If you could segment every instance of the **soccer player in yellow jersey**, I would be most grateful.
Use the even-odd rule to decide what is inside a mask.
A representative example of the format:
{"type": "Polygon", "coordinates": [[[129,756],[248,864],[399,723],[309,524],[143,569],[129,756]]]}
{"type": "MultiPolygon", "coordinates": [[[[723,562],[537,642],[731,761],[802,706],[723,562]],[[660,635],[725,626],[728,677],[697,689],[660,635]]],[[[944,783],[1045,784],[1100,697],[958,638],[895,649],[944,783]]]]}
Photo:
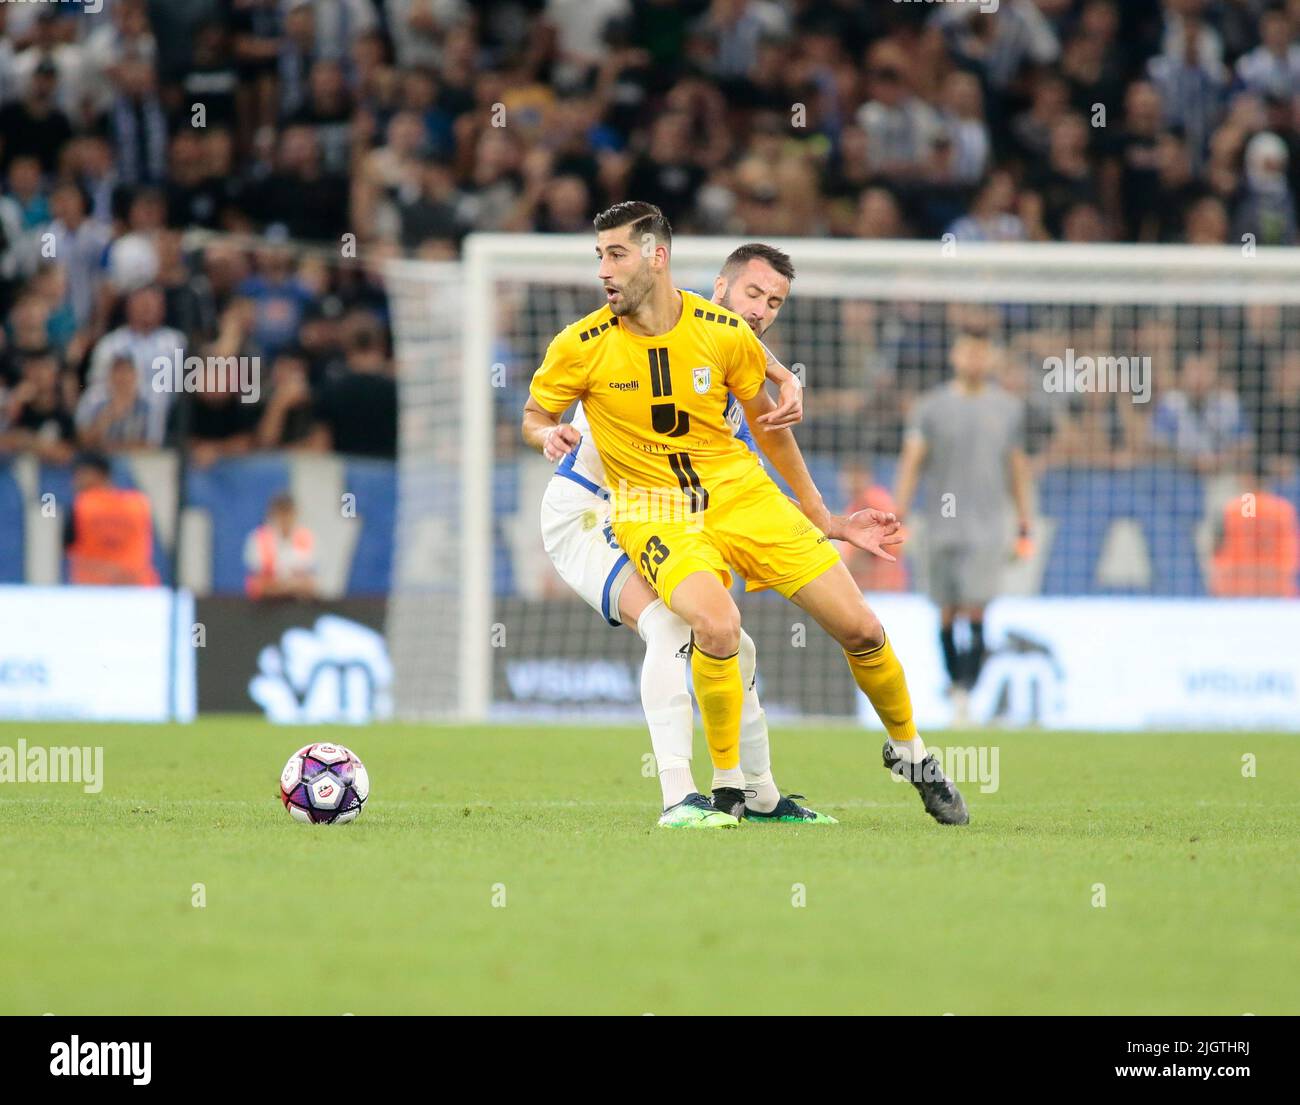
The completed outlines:
{"type": "MultiPolygon", "coordinates": [[[[748,326],[733,312],[674,286],[670,272],[671,228],[657,206],[626,201],[596,216],[596,252],[607,304],[556,335],[534,377],[524,416],[524,439],[538,447],[574,400],[581,400],[607,474],[615,537],[662,600],[692,627],[691,674],[714,767],[713,798],[718,808],[742,817],[744,777],[738,762],[743,690],[738,655],[742,621],[729,591],[733,568],[743,576],[748,590],[775,589],[813,616],[843,648],[850,670],[887,729],[884,766],[911,779],[929,813],[943,823],[966,824],[966,804],[918,737],[903,670],[885,634],[831,543],[841,524],[826,510],[789,429],[771,429],[763,419],[775,406],[764,388],[767,354],[748,326]],[[723,417],[729,392],[739,399],[759,447],[795,493],[799,506],[784,497],[723,417]]],[[[875,552],[899,541],[897,519],[875,512],[866,520],[854,515],[861,534],[875,530],[875,552]]]]}

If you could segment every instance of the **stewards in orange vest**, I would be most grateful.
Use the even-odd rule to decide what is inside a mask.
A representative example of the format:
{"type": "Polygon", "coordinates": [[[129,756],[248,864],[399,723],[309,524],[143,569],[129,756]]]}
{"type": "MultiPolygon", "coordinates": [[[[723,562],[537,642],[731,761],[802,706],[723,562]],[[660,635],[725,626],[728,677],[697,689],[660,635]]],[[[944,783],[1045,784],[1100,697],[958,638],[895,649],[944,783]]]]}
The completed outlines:
{"type": "Polygon", "coordinates": [[[1233,499],[1225,506],[1220,523],[1220,538],[1211,562],[1209,590],[1213,595],[1224,597],[1295,597],[1297,593],[1297,573],[1300,569],[1300,528],[1295,507],[1285,499],[1257,488],[1248,494],[1233,499]]]}
{"type": "Polygon", "coordinates": [[[250,533],[245,544],[246,592],[253,599],[291,598],[307,599],[316,597],[314,535],[305,527],[296,524],[296,507],[290,495],[280,493],[269,503],[266,521],[250,533]]]}
{"type": "Polygon", "coordinates": [[[153,538],[151,508],[148,498],[140,491],[114,487],[110,481],[110,466],[106,457],[88,452],[77,459],[73,472],[74,500],[65,530],[65,544],[69,567],[69,579],[72,584],[158,586],[159,578],[153,566],[153,538]]]}

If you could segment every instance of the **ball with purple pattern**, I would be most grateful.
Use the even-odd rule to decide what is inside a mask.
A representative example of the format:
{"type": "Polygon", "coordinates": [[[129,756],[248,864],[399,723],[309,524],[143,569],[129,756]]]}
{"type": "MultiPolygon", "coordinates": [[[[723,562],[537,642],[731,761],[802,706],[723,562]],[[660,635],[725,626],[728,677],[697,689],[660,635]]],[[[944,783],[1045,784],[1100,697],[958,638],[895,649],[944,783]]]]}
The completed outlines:
{"type": "Polygon", "coordinates": [[[280,777],[280,792],[282,803],[294,819],[305,823],[340,824],[352,821],[359,815],[369,795],[369,778],[365,767],[354,753],[344,746],[330,742],[318,742],[302,747],[290,757],[280,777]]]}

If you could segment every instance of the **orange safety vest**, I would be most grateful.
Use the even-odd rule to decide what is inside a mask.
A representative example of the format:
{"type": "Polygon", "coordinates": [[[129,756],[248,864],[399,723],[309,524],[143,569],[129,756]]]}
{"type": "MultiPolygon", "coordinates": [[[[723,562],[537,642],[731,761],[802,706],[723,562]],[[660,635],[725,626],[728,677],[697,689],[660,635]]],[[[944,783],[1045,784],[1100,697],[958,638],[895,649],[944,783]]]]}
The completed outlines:
{"type": "MultiPolygon", "coordinates": [[[[266,581],[276,577],[276,558],[278,547],[278,539],[275,531],[268,524],[262,524],[253,532],[258,554],[258,570],[246,577],[246,591],[251,598],[261,597],[266,581]]],[[[314,534],[304,526],[295,526],[289,539],[295,550],[309,560],[314,548],[314,534]]]]}
{"type": "Polygon", "coordinates": [[[76,584],[157,586],[160,580],[153,566],[153,541],[150,502],[141,491],[99,486],[76,494],[73,505],[74,540],[68,548],[70,581],[76,584]]]}
{"type": "MultiPolygon", "coordinates": [[[[902,592],[908,589],[907,571],[902,546],[889,547],[887,551],[898,558],[893,562],[885,561],[846,542],[838,542],[842,556],[847,559],[855,581],[864,592],[902,592]]],[[[892,514],[896,507],[890,493],[880,485],[871,485],[845,510],[848,515],[868,507],[892,514]]]]}
{"type": "Polygon", "coordinates": [[[1226,506],[1223,513],[1223,539],[1211,561],[1210,590],[1215,596],[1236,597],[1295,597],[1297,593],[1297,572],[1300,567],[1300,528],[1295,507],[1285,499],[1267,492],[1256,492],[1253,517],[1243,515],[1241,503],[1235,499],[1226,506]]]}

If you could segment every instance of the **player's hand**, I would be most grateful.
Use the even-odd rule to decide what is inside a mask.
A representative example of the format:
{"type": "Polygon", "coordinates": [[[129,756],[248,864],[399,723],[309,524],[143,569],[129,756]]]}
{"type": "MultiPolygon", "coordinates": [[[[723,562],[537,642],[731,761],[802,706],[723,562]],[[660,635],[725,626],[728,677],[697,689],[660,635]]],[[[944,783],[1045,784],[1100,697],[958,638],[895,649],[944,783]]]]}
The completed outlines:
{"type": "Polygon", "coordinates": [[[1025,560],[1031,559],[1035,552],[1035,545],[1029,527],[1025,525],[1020,525],[1014,548],[1014,559],[1025,560]]]}
{"type": "Polygon", "coordinates": [[[777,408],[757,418],[758,423],[769,429],[789,428],[801,422],[803,410],[803,389],[797,378],[792,375],[780,385],[777,408]]]}
{"type": "Polygon", "coordinates": [[[869,508],[857,512],[847,517],[835,516],[835,532],[827,534],[835,539],[843,540],[886,561],[895,562],[897,558],[887,551],[887,547],[899,545],[904,541],[901,523],[895,514],[869,508]]]}
{"type": "Polygon", "coordinates": [[[565,423],[556,426],[548,430],[543,442],[543,453],[547,460],[557,462],[579,445],[581,441],[581,435],[571,424],[565,423]]]}

